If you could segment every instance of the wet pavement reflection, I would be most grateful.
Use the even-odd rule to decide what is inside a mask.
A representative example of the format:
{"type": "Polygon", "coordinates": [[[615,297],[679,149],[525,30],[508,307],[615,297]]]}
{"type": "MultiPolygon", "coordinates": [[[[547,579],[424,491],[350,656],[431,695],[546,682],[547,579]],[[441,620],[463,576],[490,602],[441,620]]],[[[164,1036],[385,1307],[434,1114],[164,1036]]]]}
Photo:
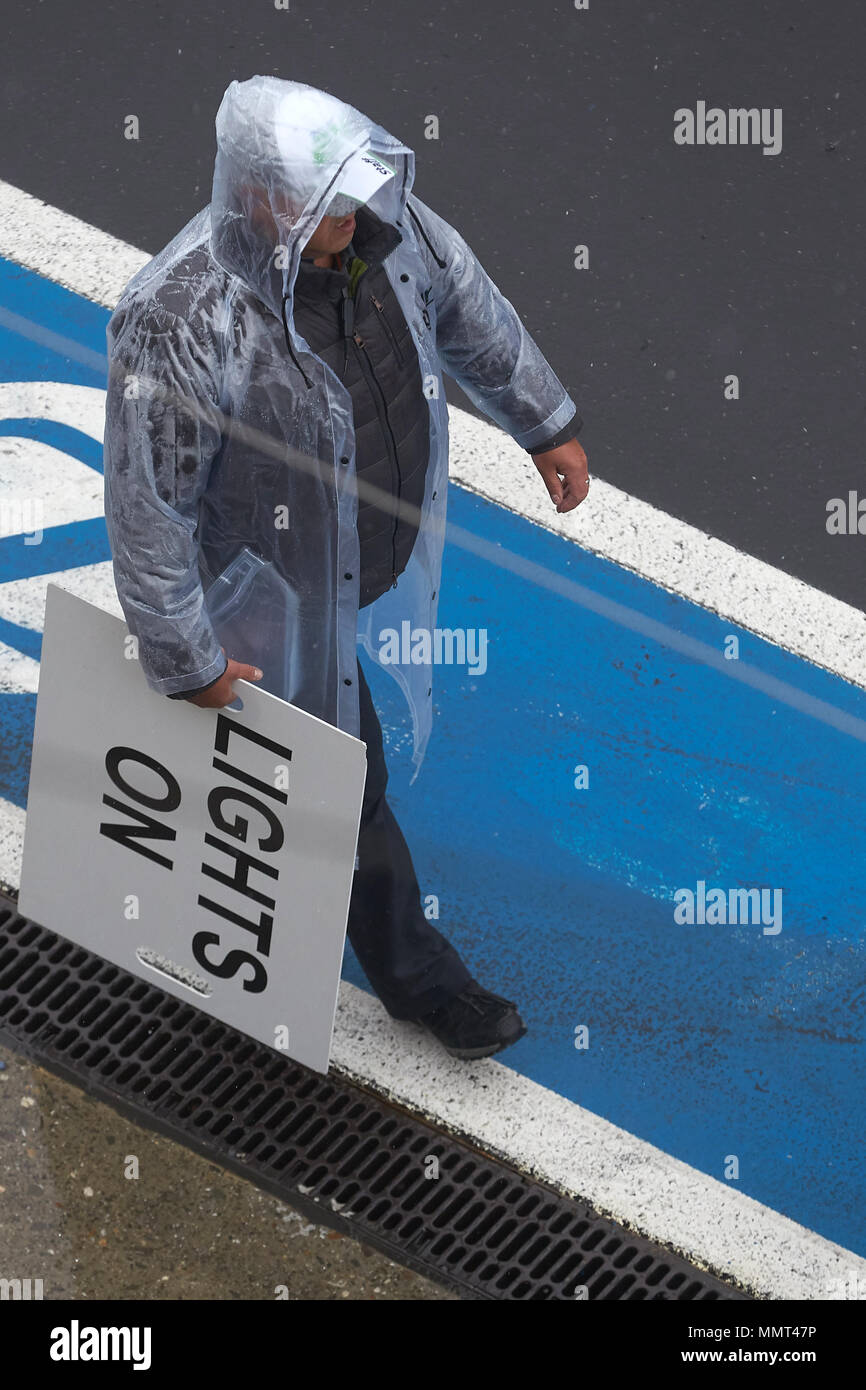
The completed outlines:
{"type": "Polygon", "coordinates": [[[107,1106],[0,1045],[0,1280],[30,1279],[33,1297],[40,1279],[43,1299],[236,1300],[457,1300],[457,1296],[356,1241],[315,1224],[283,1202],[172,1141],[144,1130],[107,1106]]]}

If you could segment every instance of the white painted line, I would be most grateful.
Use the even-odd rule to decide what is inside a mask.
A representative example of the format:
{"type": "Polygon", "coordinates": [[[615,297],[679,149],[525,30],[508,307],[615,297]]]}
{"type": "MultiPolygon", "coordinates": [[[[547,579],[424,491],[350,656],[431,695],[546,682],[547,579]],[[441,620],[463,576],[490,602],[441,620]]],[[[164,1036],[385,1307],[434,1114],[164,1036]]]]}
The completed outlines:
{"type": "Polygon", "coordinates": [[[340,988],[332,1061],[342,1072],[477,1143],[480,1147],[570,1195],[584,1198],[598,1211],[675,1250],[699,1266],[736,1280],[758,1295],[771,1299],[820,1300],[866,1297],[866,1261],[729,1186],[717,1181],[492,1059],[473,1063],[454,1061],[418,1027],[393,1021],[376,999],[345,981],[340,988]]]}
{"type": "MultiPolygon", "coordinates": [[[[33,693],[37,692],[40,666],[37,661],[0,641],[0,694],[10,694],[33,693]]],[[[0,798],[0,807],[5,804],[0,798]]],[[[2,825],[0,825],[0,835],[2,835],[2,825]]]]}
{"type": "MultiPolygon", "coordinates": [[[[337,1018],[333,1062],[344,1072],[473,1140],[483,1147],[716,1272],[728,1274],[764,1297],[807,1299],[866,1297],[866,1262],[735,1190],[705,1175],[491,1059],[470,1065],[451,1061],[436,1043],[408,1025],[395,1023],[376,1000],[344,982],[337,1018]]],[[[454,481],[857,684],[866,684],[866,615],[602,482],[594,479],[587,504],[565,517],[553,512],[530,458],[501,431],[463,411],[452,409],[451,474],[454,481]]],[[[9,185],[0,183],[0,254],[110,309],[127,281],[149,258],[143,253],[9,185]]],[[[40,630],[47,583],[52,580],[119,614],[110,563],[0,585],[0,615],[40,630]]],[[[19,884],[24,811],[0,800],[0,879],[14,889],[19,884]]],[[[101,392],[86,399],[63,396],[64,421],[101,438],[101,392]]],[[[5,412],[57,418],[58,384],[32,383],[31,408],[5,412]]]]}
{"type": "Polygon", "coordinates": [[[0,617],[36,632],[43,632],[46,591],[49,583],[54,583],[81,598],[123,619],[122,609],[116,592],[111,561],[104,561],[69,570],[52,572],[0,584],[0,617]]]}
{"type": "MultiPolygon", "coordinates": [[[[54,583],[123,620],[123,613],[116,593],[112,563],[108,561],[64,571],[52,572],[0,584],[0,617],[37,633],[43,631],[47,585],[54,583]]],[[[38,688],[39,663],[0,642],[0,692],[15,693],[35,693],[38,688]]],[[[7,878],[6,883],[18,883],[17,866],[14,880],[7,878]]]]}
{"type": "MultiPolygon", "coordinates": [[[[38,380],[0,382],[0,419],[32,418],[49,420],[76,429],[101,442],[104,434],[106,389],[70,383],[38,380]]],[[[0,183],[0,222],[2,219],[2,183],[0,183]]]]}
{"type": "Polygon", "coordinates": [[[113,309],[126,283],[151,258],[145,253],[4,181],[0,181],[0,254],[98,304],[113,309]]]}
{"type": "Polygon", "coordinates": [[[44,529],[103,516],[103,478],[94,469],[56,448],[38,440],[23,436],[0,436],[0,536],[33,536],[35,526],[44,529]],[[15,518],[13,527],[7,519],[7,510],[11,501],[18,504],[10,515],[15,518]]]}
{"type": "Polygon", "coordinates": [[[0,796],[0,882],[18,892],[20,881],[20,869],[22,857],[25,819],[25,810],[0,796]]]}

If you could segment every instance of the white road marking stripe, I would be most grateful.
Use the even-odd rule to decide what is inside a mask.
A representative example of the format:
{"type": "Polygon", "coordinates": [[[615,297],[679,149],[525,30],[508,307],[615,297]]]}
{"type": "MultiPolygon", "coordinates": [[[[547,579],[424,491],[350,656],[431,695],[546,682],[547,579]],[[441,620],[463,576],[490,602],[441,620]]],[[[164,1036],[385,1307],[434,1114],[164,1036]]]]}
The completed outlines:
{"type": "Polygon", "coordinates": [[[4,181],[0,181],[0,254],[98,304],[113,309],[126,283],[150,258],[147,254],[4,181]]]}
{"type": "MultiPolygon", "coordinates": [[[[64,382],[36,380],[0,382],[0,420],[26,418],[43,419],[66,425],[88,435],[101,443],[104,433],[105,389],[64,382]]],[[[2,183],[0,183],[0,228],[2,225],[2,183]]]]}
{"type": "MultiPolygon", "coordinates": [[[[342,984],[333,1061],[343,1071],[476,1140],[482,1146],[683,1253],[702,1266],[730,1274],[765,1297],[807,1299],[863,1297],[866,1292],[866,1261],[731,1188],[727,1187],[491,1059],[471,1066],[450,1061],[433,1041],[390,1019],[376,999],[346,983],[342,984]]],[[[865,685],[866,615],[598,480],[592,482],[591,499],[573,514],[555,514],[529,457],[500,430],[452,408],[451,475],[454,481],[855,683],[865,685]]],[[[0,183],[0,254],[110,309],[130,278],[150,257],[8,184],[0,183]]],[[[118,613],[109,564],[0,585],[0,613],[39,627],[49,577],[118,613]]],[[[0,800],[0,878],[15,889],[19,882],[24,812],[0,800]]],[[[89,433],[101,438],[102,426],[91,414],[89,433]]]]}
{"type": "Polygon", "coordinates": [[[38,440],[22,436],[0,436],[0,537],[33,535],[35,524],[44,529],[103,516],[103,478],[94,469],[56,448],[38,440]],[[13,510],[8,509],[10,502],[20,504],[13,510]],[[14,522],[14,531],[7,519],[7,513],[14,522]],[[25,507],[19,505],[25,500],[32,505],[25,507]]]}
{"type": "MultiPolygon", "coordinates": [[[[112,563],[108,561],[64,571],[52,572],[0,584],[0,617],[35,632],[43,632],[47,584],[54,582],[87,601],[124,619],[114,583],[112,563]]],[[[0,642],[0,691],[8,693],[35,693],[38,688],[39,663],[0,642]]]]}
{"type": "Polygon", "coordinates": [[[91,565],[0,583],[0,617],[37,632],[43,631],[45,605],[47,585],[52,582],[122,619],[123,615],[114,584],[112,562],[104,561],[91,565]]]}
{"type": "Polygon", "coordinates": [[[22,857],[25,819],[25,810],[0,796],[0,882],[17,891],[20,883],[20,869],[22,857]]]}
{"type": "Polygon", "coordinates": [[[37,661],[0,641],[0,694],[36,693],[38,687],[39,671],[40,667],[37,661]]]}

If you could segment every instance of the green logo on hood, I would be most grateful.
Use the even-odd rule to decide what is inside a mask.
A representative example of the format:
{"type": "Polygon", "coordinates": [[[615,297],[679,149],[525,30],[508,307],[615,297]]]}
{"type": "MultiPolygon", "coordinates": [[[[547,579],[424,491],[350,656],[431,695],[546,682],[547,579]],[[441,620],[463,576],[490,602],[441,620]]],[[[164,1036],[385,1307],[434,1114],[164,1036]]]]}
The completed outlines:
{"type": "Polygon", "coordinates": [[[340,124],[333,119],[324,127],[311,133],[312,153],[313,161],[318,165],[329,163],[335,159],[340,146],[345,140],[346,123],[340,124]]]}

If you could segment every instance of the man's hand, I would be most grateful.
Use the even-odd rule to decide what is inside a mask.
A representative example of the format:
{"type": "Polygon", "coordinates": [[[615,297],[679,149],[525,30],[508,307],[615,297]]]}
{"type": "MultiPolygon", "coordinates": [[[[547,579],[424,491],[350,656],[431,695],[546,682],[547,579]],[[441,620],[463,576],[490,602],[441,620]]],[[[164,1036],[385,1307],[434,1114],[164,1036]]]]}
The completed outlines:
{"type": "Polygon", "coordinates": [[[589,486],[588,465],[584,450],[575,438],[553,449],[532,455],[535,464],[559,513],[565,513],[577,506],[586,498],[589,486]]]}
{"type": "Polygon", "coordinates": [[[240,679],[256,682],[262,678],[262,671],[253,666],[240,663],[227,658],[227,668],[219,680],[197,695],[189,698],[187,702],[203,708],[225,707],[238,698],[232,687],[235,680],[240,679]]]}

